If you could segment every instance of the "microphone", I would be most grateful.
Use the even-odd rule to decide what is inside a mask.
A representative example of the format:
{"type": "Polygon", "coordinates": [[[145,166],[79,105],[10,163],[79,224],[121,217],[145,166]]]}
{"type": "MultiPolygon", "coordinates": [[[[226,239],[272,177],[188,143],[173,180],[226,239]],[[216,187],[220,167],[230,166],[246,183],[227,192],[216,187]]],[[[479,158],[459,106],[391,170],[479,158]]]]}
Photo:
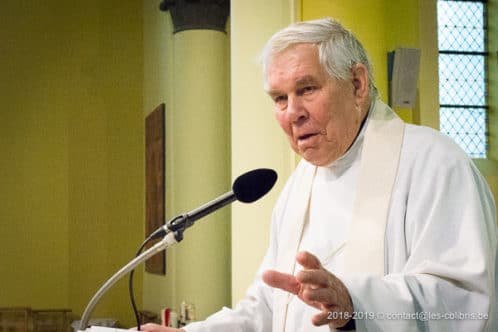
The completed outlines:
{"type": "Polygon", "coordinates": [[[104,283],[91,299],[84,311],[81,318],[78,332],[84,332],[87,327],[91,312],[105,292],[121,278],[125,274],[132,271],[137,266],[144,261],[168,247],[180,242],[183,238],[183,231],[187,228],[193,225],[195,221],[236,200],[246,203],[254,202],[269,192],[274,185],[277,179],[277,174],[274,170],[261,168],[250,171],[238,177],[234,182],[232,186],[232,190],[194,210],[185,214],[176,217],[171,220],[164,226],[158,229],[150,235],[146,242],[158,237],[164,236],[161,240],[129,262],[104,283]]]}
{"type": "Polygon", "coordinates": [[[250,171],[239,176],[234,182],[232,186],[232,190],[197,208],[189,212],[173,218],[163,226],[159,228],[150,235],[148,240],[159,238],[164,236],[170,232],[182,232],[193,225],[195,221],[237,200],[244,203],[251,203],[261,198],[271,190],[277,179],[277,174],[273,169],[261,168],[250,171]]]}

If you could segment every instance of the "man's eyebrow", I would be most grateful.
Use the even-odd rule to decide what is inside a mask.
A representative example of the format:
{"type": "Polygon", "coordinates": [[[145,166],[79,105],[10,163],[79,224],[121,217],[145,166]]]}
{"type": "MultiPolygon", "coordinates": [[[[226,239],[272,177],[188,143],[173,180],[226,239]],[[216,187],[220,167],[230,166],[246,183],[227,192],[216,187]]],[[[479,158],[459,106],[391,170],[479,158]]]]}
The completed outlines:
{"type": "Polygon", "coordinates": [[[281,91],[273,89],[269,89],[265,91],[267,92],[266,93],[271,96],[275,96],[283,94],[282,93],[281,91]]]}
{"type": "MultiPolygon", "coordinates": [[[[317,80],[314,76],[310,75],[306,75],[296,80],[295,84],[295,88],[300,88],[309,84],[317,84],[317,80]]],[[[266,90],[266,93],[271,96],[274,96],[283,94],[282,92],[277,89],[273,89],[269,88],[271,89],[266,90]]]]}
{"type": "Polygon", "coordinates": [[[316,84],[317,82],[317,81],[314,77],[310,75],[307,75],[303,77],[298,79],[296,82],[296,86],[299,87],[304,86],[308,84],[316,84]]]}

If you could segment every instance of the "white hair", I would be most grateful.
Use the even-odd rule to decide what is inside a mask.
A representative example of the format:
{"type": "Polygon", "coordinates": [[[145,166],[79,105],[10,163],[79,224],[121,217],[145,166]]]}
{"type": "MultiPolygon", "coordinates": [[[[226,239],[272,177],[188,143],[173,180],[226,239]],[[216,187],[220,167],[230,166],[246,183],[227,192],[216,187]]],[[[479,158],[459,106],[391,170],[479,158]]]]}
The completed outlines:
{"type": "Polygon", "coordinates": [[[334,78],[340,80],[348,80],[351,76],[351,68],[356,64],[362,64],[367,68],[370,99],[373,100],[377,97],[378,93],[374,83],[372,66],[369,60],[366,52],[359,40],[350,31],[346,29],[336,20],[329,18],[299,22],[291,25],[275,33],[269,40],[263,49],[261,56],[261,60],[265,82],[267,85],[267,69],[274,56],[297,44],[307,43],[316,45],[319,53],[319,61],[329,75],[334,78]]]}

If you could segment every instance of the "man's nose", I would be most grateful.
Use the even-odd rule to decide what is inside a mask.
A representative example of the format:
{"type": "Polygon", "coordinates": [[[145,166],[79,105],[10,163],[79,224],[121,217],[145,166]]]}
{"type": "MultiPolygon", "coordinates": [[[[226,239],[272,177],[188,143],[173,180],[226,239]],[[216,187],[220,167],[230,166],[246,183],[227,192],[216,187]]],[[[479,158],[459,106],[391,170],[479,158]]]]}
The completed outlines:
{"type": "Polygon", "coordinates": [[[308,117],[308,113],[302,101],[299,97],[290,96],[288,97],[287,114],[288,118],[291,123],[298,124],[298,125],[305,121],[308,117]]]}

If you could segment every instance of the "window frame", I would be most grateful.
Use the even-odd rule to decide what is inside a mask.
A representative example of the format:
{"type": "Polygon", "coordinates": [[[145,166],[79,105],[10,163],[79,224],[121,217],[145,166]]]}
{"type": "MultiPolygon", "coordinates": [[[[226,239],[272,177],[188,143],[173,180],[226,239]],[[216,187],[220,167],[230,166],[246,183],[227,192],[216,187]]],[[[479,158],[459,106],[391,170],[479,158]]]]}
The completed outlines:
{"type": "MultiPolygon", "coordinates": [[[[450,55],[477,56],[483,57],[484,71],[483,75],[484,97],[484,105],[479,105],[459,103],[449,104],[441,104],[441,92],[438,93],[439,117],[439,121],[441,121],[441,110],[446,108],[455,109],[481,109],[485,112],[484,135],[484,156],[474,156],[469,152],[469,156],[474,159],[487,159],[489,155],[489,150],[490,146],[489,141],[490,137],[489,118],[489,112],[490,108],[489,101],[489,83],[488,79],[489,71],[488,67],[489,55],[489,49],[488,22],[489,18],[487,5],[489,1],[485,0],[436,0],[436,3],[445,2],[464,2],[483,3],[483,11],[484,47],[484,51],[449,50],[440,49],[439,41],[437,46],[438,56],[438,68],[440,64],[440,60],[439,56],[443,54],[450,55]]],[[[437,40],[439,40],[439,14],[436,15],[437,27],[437,40]]],[[[439,127],[441,131],[442,126],[440,122],[439,127]]],[[[439,91],[441,88],[441,84],[439,84],[439,91]]],[[[438,5],[436,4],[436,8],[438,11],[438,5]]]]}

